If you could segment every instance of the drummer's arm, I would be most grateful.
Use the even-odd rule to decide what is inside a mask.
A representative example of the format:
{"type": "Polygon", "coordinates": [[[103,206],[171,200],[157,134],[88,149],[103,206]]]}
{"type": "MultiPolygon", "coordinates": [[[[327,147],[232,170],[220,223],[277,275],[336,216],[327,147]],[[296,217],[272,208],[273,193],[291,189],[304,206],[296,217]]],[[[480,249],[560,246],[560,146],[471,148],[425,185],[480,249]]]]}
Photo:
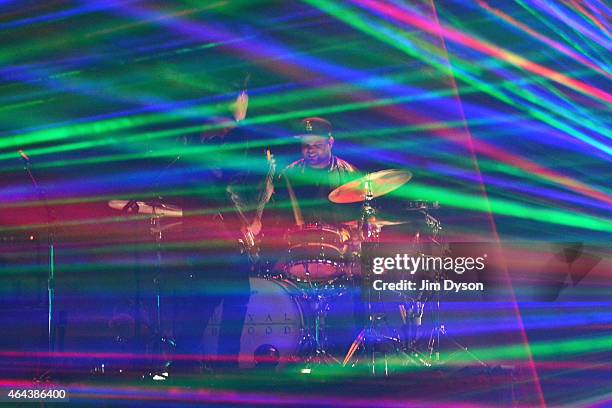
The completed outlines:
{"type": "Polygon", "coordinates": [[[262,260],[275,263],[281,255],[287,245],[284,241],[284,237],[288,227],[287,226],[288,218],[286,212],[282,207],[284,200],[284,190],[277,185],[278,176],[274,178],[273,187],[273,193],[263,212],[261,222],[261,231],[258,237],[260,244],[260,256],[262,260]]]}
{"type": "Polygon", "coordinates": [[[272,190],[272,194],[263,212],[262,221],[262,232],[267,240],[275,240],[282,239],[285,233],[292,225],[291,205],[290,205],[286,187],[282,175],[276,175],[271,186],[272,190]]]}

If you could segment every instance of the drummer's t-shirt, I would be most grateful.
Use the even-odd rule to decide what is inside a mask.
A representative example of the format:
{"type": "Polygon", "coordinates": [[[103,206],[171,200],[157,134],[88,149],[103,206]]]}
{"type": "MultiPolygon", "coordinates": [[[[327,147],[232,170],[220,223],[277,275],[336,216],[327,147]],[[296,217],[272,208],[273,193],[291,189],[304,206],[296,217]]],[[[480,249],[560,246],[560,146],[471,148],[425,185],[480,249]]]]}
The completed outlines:
{"type": "Polygon", "coordinates": [[[296,224],[287,183],[290,185],[295,195],[296,201],[305,224],[324,224],[338,226],[343,222],[355,219],[359,215],[355,211],[355,205],[336,204],[329,201],[328,196],[331,191],[355,178],[357,169],[343,159],[333,156],[329,167],[321,169],[308,167],[302,158],[288,166],[279,177],[275,186],[275,205],[284,216],[285,221],[290,225],[296,224]]]}

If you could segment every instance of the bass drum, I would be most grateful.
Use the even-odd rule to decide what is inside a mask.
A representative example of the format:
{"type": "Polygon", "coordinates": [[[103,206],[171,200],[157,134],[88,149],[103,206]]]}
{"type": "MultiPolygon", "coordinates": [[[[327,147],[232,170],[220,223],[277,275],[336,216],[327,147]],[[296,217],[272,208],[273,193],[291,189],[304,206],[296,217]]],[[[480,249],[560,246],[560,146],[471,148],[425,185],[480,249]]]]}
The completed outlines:
{"type": "MultiPolygon", "coordinates": [[[[241,339],[239,359],[241,369],[255,367],[257,350],[274,348],[280,353],[277,368],[282,368],[288,364],[299,362],[312,345],[307,341],[303,341],[309,330],[314,327],[314,315],[311,304],[306,300],[304,294],[293,282],[285,280],[250,277],[251,292],[241,339]]],[[[333,355],[339,358],[343,356],[358,332],[354,316],[354,293],[332,288],[327,294],[328,302],[325,308],[327,312],[321,324],[323,331],[320,339],[323,347],[333,355]]],[[[216,309],[207,326],[204,337],[204,350],[207,355],[213,356],[217,354],[219,331],[222,314],[222,305],[216,309]]]]}
{"type": "MultiPolygon", "coordinates": [[[[294,284],[285,280],[274,280],[252,277],[250,279],[251,293],[244,324],[242,332],[239,359],[241,368],[253,368],[256,364],[255,355],[257,350],[272,347],[279,351],[279,360],[278,367],[282,367],[289,363],[293,362],[298,354],[305,324],[305,307],[299,292],[294,284]]],[[[220,324],[222,316],[222,305],[216,309],[207,326],[204,337],[204,349],[206,354],[213,356],[217,354],[217,348],[220,324]]]]}

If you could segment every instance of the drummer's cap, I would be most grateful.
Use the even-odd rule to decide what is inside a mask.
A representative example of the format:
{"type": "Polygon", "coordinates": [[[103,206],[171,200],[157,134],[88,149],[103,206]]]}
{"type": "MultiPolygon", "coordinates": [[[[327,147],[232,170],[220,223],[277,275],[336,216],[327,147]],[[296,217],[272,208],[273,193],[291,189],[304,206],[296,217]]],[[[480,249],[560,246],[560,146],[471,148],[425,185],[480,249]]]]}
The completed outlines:
{"type": "Polygon", "coordinates": [[[332,137],[332,126],[330,122],[322,118],[318,117],[309,117],[301,120],[297,125],[296,134],[295,138],[301,138],[309,136],[315,136],[332,137]]]}

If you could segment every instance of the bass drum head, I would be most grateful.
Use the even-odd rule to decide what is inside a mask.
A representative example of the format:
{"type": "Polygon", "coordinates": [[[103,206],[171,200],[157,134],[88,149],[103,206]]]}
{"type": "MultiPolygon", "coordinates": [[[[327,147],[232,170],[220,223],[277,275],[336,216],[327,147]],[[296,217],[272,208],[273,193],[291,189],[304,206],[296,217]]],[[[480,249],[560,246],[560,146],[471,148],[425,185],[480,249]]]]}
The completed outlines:
{"type": "MultiPolygon", "coordinates": [[[[264,350],[272,347],[278,351],[279,357],[277,368],[293,361],[298,354],[304,321],[303,307],[298,303],[297,290],[292,283],[282,280],[271,280],[255,277],[250,278],[251,293],[241,337],[239,364],[240,368],[251,368],[256,366],[255,354],[259,350],[264,350]]],[[[204,338],[204,350],[206,355],[217,356],[220,323],[222,318],[222,305],[217,307],[206,328],[204,338]]]]}

